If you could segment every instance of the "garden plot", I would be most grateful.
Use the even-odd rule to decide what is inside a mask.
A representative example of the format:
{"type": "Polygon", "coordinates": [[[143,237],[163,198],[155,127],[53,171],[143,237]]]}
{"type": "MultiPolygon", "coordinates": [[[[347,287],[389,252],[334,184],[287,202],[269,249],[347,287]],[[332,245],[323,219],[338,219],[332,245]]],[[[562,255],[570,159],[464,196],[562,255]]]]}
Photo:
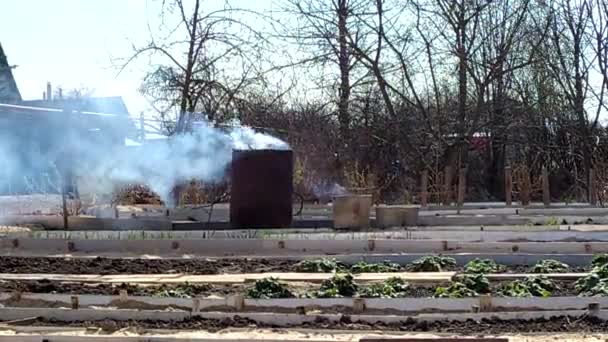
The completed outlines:
{"type": "Polygon", "coordinates": [[[548,304],[548,308],[563,310],[581,310],[592,304],[604,307],[608,303],[602,299],[573,297],[578,295],[588,297],[608,295],[608,255],[596,255],[588,273],[572,274],[569,266],[554,260],[546,260],[531,267],[528,274],[502,274],[508,268],[488,259],[480,259],[469,262],[458,274],[443,271],[457,266],[455,260],[447,257],[435,256],[424,257],[406,266],[391,263],[371,264],[362,261],[354,265],[345,265],[333,259],[307,260],[294,265],[293,269],[306,273],[246,274],[202,276],[172,275],[147,276],[143,275],[118,275],[114,276],[41,274],[1,274],[0,301],[5,306],[26,306],[37,305],[41,307],[90,306],[157,308],[190,308],[194,311],[223,308],[234,311],[286,310],[300,312],[304,307],[319,309],[324,312],[333,310],[337,307],[352,313],[368,311],[379,313],[383,310],[414,313],[432,311],[491,311],[495,308],[508,311],[542,308],[548,304]],[[555,302],[549,298],[561,298],[555,302]],[[410,272],[397,272],[404,269],[410,272]]]}
{"type": "Polygon", "coordinates": [[[582,328],[591,313],[598,325],[603,326],[603,309],[608,307],[608,256],[596,255],[592,264],[584,267],[567,265],[555,260],[546,260],[535,265],[516,266],[502,265],[492,260],[478,259],[461,266],[452,258],[434,255],[420,258],[408,264],[357,262],[349,265],[332,258],[299,261],[272,259],[163,260],[84,258],[0,258],[0,267],[13,273],[0,274],[0,317],[6,321],[24,321],[37,325],[94,325],[102,321],[121,326],[128,324],[151,328],[156,326],[189,327],[221,326],[221,322],[258,327],[316,327],[320,329],[373,329],[380,324],[390,330],[446,329],[450,326],[473,326],[467,319],[477,321],[490,320],[496,329],[509,329],[513,325],[524,331],[534,331],[539,327],[538,322],[559,321],[570,315],[575,322],[571,329],[582,328]],[[158,274],[127,275],[123,272],[130,269],[150,270],[158,274]],[[82,275],[62,275],[56,271],[81,269],[82,275]],[[113,274],[102,275],[94,272],[104,269],[113,274]],[[446,324],[446,320],[463,322],[446,324]]]}

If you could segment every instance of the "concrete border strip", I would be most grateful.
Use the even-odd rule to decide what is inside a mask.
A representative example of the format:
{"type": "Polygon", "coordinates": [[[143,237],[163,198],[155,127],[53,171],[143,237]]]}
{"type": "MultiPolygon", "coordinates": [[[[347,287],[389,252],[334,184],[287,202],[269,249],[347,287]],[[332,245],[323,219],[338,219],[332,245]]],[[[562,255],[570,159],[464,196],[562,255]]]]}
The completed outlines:
{"type": "MultiPolygon", "coordinates": [[[[134,320],[177,321],[184,320],[190,317],[196,317],[220,320],[236,316],[252,320],[258,323],[281,327],[299,326],[305,323],[311,323],[320,319],[330,322],[340,322],[345,315],[339,314],[321,314],[307,315],[287,313],[270,313],[248,312],[231,313],[219,312],[201,312],[194,314],[178,311],[128,310],[104,309],[75,309],[35,308],[0,308],[0,320],[6,321],[37,317],[67,322],[74,321],[97,321],[108,319],[121,321],[134,320]]],[[[348,315],[352,322],[362,322],[374,325],[378,322],[388,323],[397,323],[410,319],[429,322],[438,321],[454,321],[479,320],[487,318],[497,318],[502,320],[547,318],[562,316],[571,316],[576,317],[588,314],[589,310],[561,310],[557,311],[529,311],[507,312],[459,313],[424,314],[410,315],[348,315]]],[[[604,317],[608,315],[604,310],[594,314],[599,317],[604,317]]]]}
{"type": "Polygon", "coordinates": [[[77,296],[80,309],[107,307],[118,309],[162,310],[171,308],[194,313],[214,311],[259,312],[275,312],[279,310],[289,310],[289,312],[300,312],[300,308],[325,308],[329,309],[338,307],[349,308],[355,313],[386,314],[393,312],[406,313],[440,312],[449,313],[457,312],[470,313],[478,310],[485,312],[586,310],[594,302],[601,309],[608,309],[608,298],[599,297],[578,297],[574,296],[542,298],[537,297],[527,298],[482,296],[474,298],[398,298],[394,299],[376,298],[331,298],[327,299],[307,298],[263,299],[245,299],[239,305],[238,295],[224,298],[194,298],[190,299],[174,298],[162,298],[147,296],[128,296],[124,299],[119,296],[99,295],[48,294],[26,293],[19,294],[11,293],[0,293],[0,301],[8,308],[18,302],[18,307],[37,308],[50,308],[43,305],[53,305],[52,308],[70,308],[72,299],[77,296]]]}
{"type": "MultiPolygon", "coordinates": [[[[422,226],[435,226],[448,225],[477,226],[481,225],[492,226],[508,224],[513,225],[546,224],[549,218],[558,222],[564,221],[573,223],[591,219],[593,223],[608,224],[608,209],[600,208],[569,208],[565,209],[527,209],[517,209],[517,214],[505,213],[494,213],[490,211],[472,211],[465,214],[456,214],[449,211],[438,215],[428,215],[425,210],[418,218],[418,224],[422,226]]],[[[226,221],[218,221],[206,222],[173,220],[177,217],[155,216],[146,216],[138,218],[103,218],[79,216],[73,216],[68,218],[69,226],[83,230],[203,230],[212,228],[214,230],[233,230],[230,223],[226,221]]],[[[31,224],[39,224],[50,229],[62,229],[63,225],[61,216],[55,215],[13,215],[0,218],[0,223],[8,225],[31,224]]],[[[306,229],[328,228],[333,227],[333,222],[329,216],[325,215],[317,218],[296,218],[291,225],[295,228],[306,229]]]]}
{"type": "Polygon", "coordinates": [[[468,242],[441,240],[400,240],[386,239],[364,240],[272,240],[257,239],[239,240],[219,240],[197,239],[175,240],[75,240],[18,238],[20,239],[0,239],[0,251],[4,253],[31,252],[52,254],[75,253],[95,254],[106,253],[118,253],[161,255],[182,254],[214,257],[235,256],[300,256],[366,253],[384,254],[423,253],[444,253],[448,252],[465,253],[487,253],[568,254],[587,254],[608,252],[608,242],[468,242]]]}
{"type": "Polygon", "coordinates": [[[470,229],[416,229],[383,231],[355,232],[346,233],[326,230],[319,232],[301,232],[297,233],[293,231],[264,233],[256,230],[209,231],[128,231],[50,231],[16,232],[3,234],[4,239],[29,239],[90,240],[203,240],[246,240],[259,238],[266,240],[369,240],[373,239],[424,240],[453,240],[465,242],[483,241],[488,242],[507,242],[511,241],[532,242],[539,241],[544,242],[591,241],[608,241],[608,226],[592,227],[556,227],[547,226],[546,229],[518,230],[505,230],[490,229],[495,227],[489,226],[487,227],[467,227],[470,229]]]}

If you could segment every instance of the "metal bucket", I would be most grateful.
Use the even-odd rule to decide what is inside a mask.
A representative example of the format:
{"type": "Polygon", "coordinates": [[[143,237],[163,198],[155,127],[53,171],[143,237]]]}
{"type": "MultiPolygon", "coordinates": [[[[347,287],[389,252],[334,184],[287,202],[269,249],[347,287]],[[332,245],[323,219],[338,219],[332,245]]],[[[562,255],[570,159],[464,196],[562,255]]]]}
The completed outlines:
{"type": "Polygon", "coordinates": [[[230,219],[232,228],[285,228],[291,226],[293,206],[292,198],[293,190],[293,152],[289,150],[234,150],[232,156],[231,179],[230,219]]]}
{"type": "Polygon", "coordinates": [[[343,196],[335,196],[333,202],[333,216],[334,228],[338,229],[355,228],[369,228],[370,224],[370,213],[372,202],[372,195],[345,195],[343,196]]]}

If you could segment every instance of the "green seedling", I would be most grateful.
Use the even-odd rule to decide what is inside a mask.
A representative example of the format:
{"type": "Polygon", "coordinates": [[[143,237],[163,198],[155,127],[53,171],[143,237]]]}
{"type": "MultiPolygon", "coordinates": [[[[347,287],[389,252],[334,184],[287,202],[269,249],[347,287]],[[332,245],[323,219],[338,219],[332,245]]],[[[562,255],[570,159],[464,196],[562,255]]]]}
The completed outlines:
{"type": "Polygon", "coordinates": [[[347,267],[345,265],[335,259],[323,258],[322,259],[304,260],[295,265],[295,269],[299,272],[322,273],[328,273],[343,270],[347,267]]]}
{"type": "Polygon", "coordinates": [[[369,286],[362,288],[359,294],[360,297],[373,298],[398,298],[406,296],[406,292],[409,288],[409,284],[401,278],[393,277],[388,279],[381,283],[373,284],[369,286]]]}
{"type": "Polygon", "coordinates": [[[536,263],[533,267],[531,271],[534,273],[565,273],[569,271],[569,265],[552,259],[545,259],[547,260],[542,260],[536,263]]]}
{"type": "Polygon", "coordinates": [[[494,260],[488,259],[479,259],[475,258],[477,259],[472,260],[465,265],[464,273],[473,274],[479,274],[496,273],[502,271],[504,268],[504,266],[497,264],[494,260]]]}
{"type": "Polygon", "coordinates": [[[425,256],[414,261],[408,266],[408,270],[414,272],[440,272],[456,266],[456,262],[454,258],[441,256],[425,256]]]}
{"type": "Polygon", "coordinates": [[[293,293],[289,291],[286,285],[280,282],[275,278],[265,278],[260,280],[256,281],[254,287],[248,290],[247,295],[249,298],[260,299],[285,298],[290,298],[295,297],[293,293]]]}

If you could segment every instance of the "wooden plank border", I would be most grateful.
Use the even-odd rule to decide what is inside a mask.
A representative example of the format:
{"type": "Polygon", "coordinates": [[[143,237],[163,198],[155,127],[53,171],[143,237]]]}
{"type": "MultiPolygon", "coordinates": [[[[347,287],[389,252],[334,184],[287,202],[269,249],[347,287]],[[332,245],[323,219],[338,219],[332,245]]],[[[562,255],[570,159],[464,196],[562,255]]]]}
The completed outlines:
{"type": "MultiPolygon", "coordinates": [[[[233,274],[199,275],[177,274],[127,274],[109,275],[87,274],[40,274],[36,273],[30,274],[8,273],[0,274],[0,280],[44,280],[70,282],[95,283],[126,283],[149,284],[201,283],[216,284],[240,284],[270,277],[289,282],[302,282],[319,283],[332,277],[333,273],[292,273],[269,272],[265,273],[233,274]]],[[[381,281],[392,277],[399,277],[409,282],[418,283],[433,283],[450,281],[456,272],[390,272],[388,273],[363,273],[354,275],[354,281],[361,282],[381,281]]]]}

